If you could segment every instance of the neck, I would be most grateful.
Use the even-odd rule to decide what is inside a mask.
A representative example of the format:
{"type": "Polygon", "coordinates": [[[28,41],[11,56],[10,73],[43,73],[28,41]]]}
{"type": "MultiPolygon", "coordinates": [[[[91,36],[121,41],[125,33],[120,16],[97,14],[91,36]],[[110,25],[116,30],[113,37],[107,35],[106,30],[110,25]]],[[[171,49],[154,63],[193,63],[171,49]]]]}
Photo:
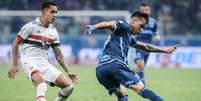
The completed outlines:
{"type": "Polygon", "coordinates": [[[41,26],[48,27],[50,23],[46,21],[44,17],[43,16],[40,18],[41,24],[41,26]]]}

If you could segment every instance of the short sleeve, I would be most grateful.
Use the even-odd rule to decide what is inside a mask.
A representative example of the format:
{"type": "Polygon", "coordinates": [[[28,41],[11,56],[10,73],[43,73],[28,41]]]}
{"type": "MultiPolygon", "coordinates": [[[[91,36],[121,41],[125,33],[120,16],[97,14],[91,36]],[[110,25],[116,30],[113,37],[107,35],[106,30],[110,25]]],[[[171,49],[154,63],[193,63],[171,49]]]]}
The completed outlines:
{"type": "Polygon", "coordinates": [[[114,22],[113,20],[114,26],[114,30],[112,31],[116,34],[120,34],[125,32],[129,30],[129,28],[130,28],[128,23],[124,20],[115,20],[114,22]]]}
{"type": "Polygon", "coordinates": [[[20,29],[20,30],[17,35],[18,35],[22,38],[24,39],[28,38],[28,37],[30,34],[32,30],[32,27],[30,23],[26,24],[20,29]]]}
{"type": "Polygon", "coordinates": [[[137,42],[137,40],[135,38],[131,37],[131,45],[135,45],[137,42]]]}

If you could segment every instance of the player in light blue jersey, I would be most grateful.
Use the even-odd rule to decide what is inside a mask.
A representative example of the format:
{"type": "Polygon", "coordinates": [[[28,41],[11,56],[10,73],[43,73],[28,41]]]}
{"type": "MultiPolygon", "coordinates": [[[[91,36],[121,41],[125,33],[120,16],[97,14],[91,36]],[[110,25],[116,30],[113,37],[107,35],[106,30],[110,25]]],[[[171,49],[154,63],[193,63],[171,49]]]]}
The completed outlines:
{"type": "Polygon", "coordinates": [[[129,88],[136,92],[141,96],[152,101],[164,101],[161,97],[151,90],[145,87],[138,76],[137,74],[128,67],[127,58],[128,50],[130,46],[137,48],[139,48],[149,52],[157,52],[170,54],[171,53],[175,50],[177,46],[173,46],[169,48],[165,49],[161,49],[151,45],[140,42],[139,42],[134,38],[130,36],[138,33],[143,26],[147,23],[148,23],[148,15],[140,12],[136,12],[132,14],[130,24],[123,20],[118,20],[105,22],[101,22],[94,25],[88,25],[86,31],[86,33],[91,34],[92,31],[100,29],[107,29],[111,30],[111,33],[108,38],[105,44],[102,55],[100,58],[99,62],[96,69],[96,76],[100,84],[101,84],[108,90],[109,94],[113,93],[117,96],[118,100],[119,101],[128,101],[128,94],[126,88],[129,88]]]}
{"type": "MultiPolygon", "coordinates": [[[[136,37],[136,41],[137,39],[138,41],[151,44],[152,43],[152,39],[158,40],[160,39],[160,35],[158,31],[157,24],[156,20],[150,17],[149,18],[149,22],[145,26],[136,37]]],[[[149,56],[149,52],[144,51],[140,49],[136,49],[135,54],[135,58],[134,60],[135,64],[134,68],[140,78],[145,85],[144,74],[144,68],[147,62],[149,56]]],[[[139,11],[148,15],[149,17],[151,10],[149,4],[143,3],[142,3],[139,8],[139,11]]]]}

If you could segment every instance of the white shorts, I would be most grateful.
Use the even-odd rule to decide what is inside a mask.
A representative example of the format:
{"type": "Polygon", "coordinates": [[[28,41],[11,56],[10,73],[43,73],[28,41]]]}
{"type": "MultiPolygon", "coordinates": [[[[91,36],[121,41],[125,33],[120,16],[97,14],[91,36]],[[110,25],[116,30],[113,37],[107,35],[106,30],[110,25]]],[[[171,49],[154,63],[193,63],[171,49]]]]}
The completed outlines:
{"type": "Polygon", "coordinates": [[[31,77],[34,72],[38,72],[38,71],[42,73],[43,76],[46,81],[46,82],[50,82],[55,83],[55,82],[57,78],[61,73],[61,71],[57,70],[54,66],[47,61],[46,62],[38,61],[33,62],[35,61],[33,61],[21,60],[21,64],[23,68],[24,72],[25,75],[27,79],[31,80],[31,77]]]}

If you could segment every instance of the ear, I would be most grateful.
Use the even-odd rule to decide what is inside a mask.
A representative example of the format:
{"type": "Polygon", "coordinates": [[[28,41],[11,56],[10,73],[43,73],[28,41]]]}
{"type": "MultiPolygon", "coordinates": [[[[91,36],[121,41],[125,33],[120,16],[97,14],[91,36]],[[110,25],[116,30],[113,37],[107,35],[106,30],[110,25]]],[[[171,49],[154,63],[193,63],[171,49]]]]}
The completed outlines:
{"type": "Polygon", "coordinates": [[[50,8],[45,8],[42,10],[42,14],[46,14],[44,13],[50,8]]]}

